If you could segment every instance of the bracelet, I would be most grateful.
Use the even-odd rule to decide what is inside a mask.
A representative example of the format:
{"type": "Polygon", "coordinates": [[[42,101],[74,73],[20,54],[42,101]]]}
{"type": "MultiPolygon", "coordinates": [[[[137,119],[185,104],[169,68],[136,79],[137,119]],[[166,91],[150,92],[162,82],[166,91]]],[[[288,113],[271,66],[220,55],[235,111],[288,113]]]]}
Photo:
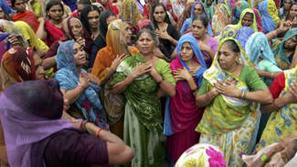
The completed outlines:
{"type": "Polygon", "coordinates": [[[245,90],[241,90],[241,96],[239,96],[243,99],[246,98],[247,91],[245,90]]]}
{"type": "Polygon", "coordinates": [[[95,135],[96,137],[100,137],[100,133],[103,129],[102,128],[98,128],[96,131],[95,135]]]}
{"type": "Polygon", "coordinates": [[[266,163],[267,162],[269,161],[269,157],[265,154],[262,154],[260,158],[262,162],[266,163]]]}
{"type": "Polygon", "coordinates": [[[89,122],[85,120],[81,120],[80,125],[80,129],[82,130],[86,130],[86,124],[89,122]]]}

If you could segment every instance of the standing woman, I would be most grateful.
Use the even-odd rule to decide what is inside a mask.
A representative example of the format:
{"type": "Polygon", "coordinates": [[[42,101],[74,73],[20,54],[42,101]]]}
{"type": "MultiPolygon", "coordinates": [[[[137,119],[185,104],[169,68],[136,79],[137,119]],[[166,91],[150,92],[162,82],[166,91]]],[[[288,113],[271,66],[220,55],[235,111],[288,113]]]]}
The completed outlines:
{"type": "Polygon", "coordinates": [[[171,24],[164,5],[160,3],[156,3],[152,8],[151,18],[153,23],[155,27],[155,30],[159,38],[160,42],[160,49],[165,56],[169,59],[171,59],[171,55],[173,52],[177,43],[178,38],[179,40],[179,35],[175,28],[171,24]]]}
{"type": "Polygon", "coordinates": [[[100,99],[98,95],[100,89],[99,84],[101,83],[92,76],[92,75],[87,73],[82,67],[86,65],[87,61],[86,58],[86,54],[82,46],[73,40],[70,40],[60,44],[56,58],[58,70],[54,78],[59,82],[60,86],[65,98],[69,100],[69,104],[74,104],[79,110],[82,114],[84,119],[88,121],[92,122],[101,128],[108,129],[105,112],[101,103],[100,99]]]}
{"type": "Polygon", "coordinates": [[[208,67],[210,66],[212,61],[214,57],[216,52],[217,52],[218,44],[217,40],[209,35],[207,32],[207,27],[209,23],[206,15],[196,15],[192,20],[191,30],[192,34],[196,39],[199,44],[199,46],[201,50],[203,53],[205,61],[208,67]]]}
{"type": "Polygon", "coordinates": [[[215,145],[219,147],[223,151],[227,166],[232,167],[243,166],[243,162],[241,159],[241,154],[248,154],[252,151],[255,141],[259,117],[255,106],[252,102],[264,103],[268,103],[272,101],[271,95],[265,84],[260,78],[252,67],[247,64],[248,60],[244,54],[244,52],[239,43],[234,38],[225,38],[220,44],[218,53],[214,60],[212,65],[203,75],[204,79],[196,96],[197,105],[200,107],[206,107],[202,118],[196,129],[201,134],[199,142],[215,145]]]}
{"type": "Polygon", "coordinates": [[[36,33],[38,37],[46,42],[47,46],[51,47],[52,44],[56,42],[64,39],[64,32],[62,26],[64,12],[64,8],[62,3],[58,0],[50,0],[46,5],[46,13],[48,20],[40,19],[40,24],[39,28],[36,33]]]}
{"type": "Polygon", "coordinates": [[[203,78],[203,74],[207,67],[202,53],[195,38],[191,35],[187,34],[188,35],[183,35],[179,41],[177,48],[177,57],[170,63],[170,67],[174,74],[175,79],[177,80],[176,87],[176,95],[170,98],[170,108],[172,124],[174,134],[168,137],[167,140],[168,149],[171,160],[175,163],[183,152],[187,149],[195,144],[199,141],[199,133],[195,132],[195,127],[202,117],[203,110],[197,107],[193,93],[193,92],[197,90],[201,84],[203,78]]]}
{"type": "Polygon", "coordinates": [[[112,79],[111,85],[113,85],[113,92],[118,93],[123,93],[126,99],[124,126],[124,141],[135,150],[135,156],[130,165],[134,167],[147,166],[145,167],[152,166],[150,167],[160,166],[164,162],[165,154],[160,138],[162,133],[162,126],[161,105],[158,97],[162,94],[167,94],[170,96],[175,96],[175,81],[172,75],[168,63],[161,59],[157,58],[154,54],[154,49],[156,46],[156,37],[150,30],[144,29],[139,32],[137,39],[137,46],[141,54],[135,54],[126,58],[118,67],[112,79]]]}
{"type": "Polygon", "coordinates": [[[90,5],[83,9],[82,13],[81,11],[80,19],[86,31],[87,35],[90,39],[92,44],[92,47],[91,52],[89,56],[89,67],[92,67],[95,60],[98,49],[94,43],[94,41],[98,40],[100,37],[99,25],[99,21],[100,11],[98,7],[94,5],[90,5]]]}

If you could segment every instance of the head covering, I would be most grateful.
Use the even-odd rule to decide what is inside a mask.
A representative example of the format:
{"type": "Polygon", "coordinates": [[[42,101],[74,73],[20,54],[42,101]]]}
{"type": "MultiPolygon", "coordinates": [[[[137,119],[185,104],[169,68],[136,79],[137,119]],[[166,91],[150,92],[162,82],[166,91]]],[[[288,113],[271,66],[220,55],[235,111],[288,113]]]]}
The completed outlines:
{"type": "Polygon", "coordinates": [[[267,60],[273,64],[277,65],[276,64],[274,57],[274,55],[271,49],[267,39],[265,35],[261,32],[257,32],[250,36],[251,37],[247,40],[245,48],[246,52],[246,53],[250,58],[251,62],[257,65],[261,59],[263,60],[267,60]]]}
{"type": "Polygon", "coordinates": [[[127,23],[126,23],[119,19],[112,21],[108,27],[108,30],[106,36],[106,44],[107,46],[112,48],[113,53],[116,55],[120,55],[124,53],[127,47],[122,41],[121,43],[121,34],[124,30],[127,25],[128,27],[127,23]]]}
{"type": "Polygon", "coordinates": [[[185,151],[180,157],[175,165],[175,167],[223,167],[227,167],[226,163],[224,159],[224,155],[222,151],[220,151],[218,147],[208,144],[196,144],[185,151]]]}
{"type": "MultiPolygon", "coordinates": [[[[274,51],[273,50],[276,59],[280,59],[282,61],[280,62],[285,62],[287,64],[291,64],[289,60],[288,56],[286,56],[284,45],[286,41],[287,41],[291,38],[297,35],[297,28],[293,28],[286,32],[286,33],[282,41],[281,42],[274,51]]],[[[285,70],[284,67],[281,67],[282,70],[285,70]]],[[[279,63],[278,60],[277,63],[279,63]]],[[[279,64],[278,64],[279,66],[281,65],[279,64]]]]}
{"type": "Polygon", "coordinates": [[[177,46],[177,53],[180,63],[188,70],[190,70],[187,64],[183,61],[181,57],[182,45],[187,42],[190,43],[191,46],[195,57],[197,62],[202,66],[196,72],[195,76],[197,85],[201,85],[202,80],[203,78],[203,74],[204,72],[207,68],[206,61],[205,63],[204,57],[200,49],[196,39],[191,35],[193,34],[185,34],[187,35],[183,35],[179,40],[177,46]]]}
{"type": "Polygon", "coordinates": [[[246,8],[248,9],[244,9],[241,14],[240,17],[239,21],[237,25],[237,29],[240,29],[242,26],[242,22],[243,18],[247,13],[251,13],[253,16],[253,22],[251,26],[250,27],[255,31],[253,32],[258,32],[257,24],[256,19],[256,17],[253,10],[250,8],[246,8]]]}
{"type": "Polygon", "coordinates": [[[249,8],[249,5],[247,1],[245,0],[241,0],[239,1],[238,1],[235,3],[234,16],[237,21],[240,17],[241,15],[241,14],[245,9],[249,8]]]}
{"type": "MultiPolygon", "coordinates": [[[[67,90],[71,90],[77,87],[79,83],[79,75],[83,73],[87,73],[85,70],[81,69],[80,73],[78,72],[74,56],[74,49],[73,49],[75,42],[74,40],[70,40],[60,44],[57,54],[56,59],[58,70],[54,78],[59,81],[61,89],[67,90]]],[[[83,91],[75,102],[76,105],[82,113],[85,119],[94,123],[98,126],[102,128],[106,128],[107,124],[106,123],[106,119],[102,104],[98,95],[100,88],[97,84],[91,83],[84,91],[83,91]],[[88,104],[84,103],[88,100],[88,104]]]]}
{"type": "Polygon", "coordinates": [[[263,32],[265,33],[270,32],[274,30],[275,30],[276,26],[279,24],[280,20],[278,13],[278,11],[275,4],[273,0],[264,0],[258,4],[258,9],[261,15],[263,28],[263,32]]]}
{"type": "MultiPolygon", "coordinates": [[[[16,84],[6,89],[0,96],[0,115],[2,126],[4,130],[5,141],[7,148],[8,161],[10,166],[15,167],[32,167],[33,161],[32,163],[31,150],[32,144],[36,143],[61,130],[66,128],[70,128],[73,126],[68,121],[60,119],[62,115],[63,107],[63,97],[60,91],[57,83],[51,80],[52,81],[41,80],[43,81],[29,81],[16,84]]],[[[43,166],[42,160],[35,160],[41,162],[38,166],[43,166]]]]}
{"type": "Polygon", "coordinates": [[[17,82],[20,82],[30,80],[34,80],[35,78],[35,68],[33,58],[33,54],[32,49],[26,49],[22,47],[18,46],[15,46],[7,51],[3,56],[1,63],[0,70],[0,86],[3,90],[7,87],[17,82]]]}
{"type": "Polygon", "coordinates": [[[231,14],[231,10],[227,5],[223,3],[220,3],[215,6],[215,12],[212,18],[212,27],[214,34],[215,35],[216,35],[220,34],[222,30],[223,30],[225,26],[231,23],[232,13],[231,14]]]}
{"type": "Polygon", "coordinates": [[[30,46],[34,48],[42,53],[46,53],[49,49],[49,48],[42,40],[38,38],[32,29],[26,22],[20,21],[16,21],[14,24],[20,31],[24,38],[24,40],[28,41],[30,46]]]}
{"type": "Polygon", "coordinates": [[[138,21],[142,18],[142,17],[139,11],[136,3],[135,0],[126,0],[122,2],[121,10],[120,11],[120,18],[124,21],[132,25],[132,26],[136,26],[138,21]]]}
{"type": "MultiPolygon", "coordinates": [[[[227,71],[222,69],[218,60],[218,54],[216,54],[211,66],[208,70],[205,71],[203,77],[212,85],[214,85],[217,81],[218,80],[225,80],[229,78],[230,78],[234,79],[238,81],[236,86],[240,89],[244,90],[247,89],[248,89],[246,85],[235,76],[231,73],[227,71]]],[[[222,40],[219,45],[218,51],[220,51],[220,50],[225,42],[230,41],[234,41],[236,44],[240,49],[240,59],[239,59],[241,64],[246,64],[251,65],[249,58],[246,55],[244,51],[244,50],[236,39],[232,38],[226,38],[222,40]]],[[[225,101],[231,105],[236,106],[244,106],[248,105],[248,102],[244,100],[236,98],[223,95],[221,95],[225,101]]]]}
{"type": "Polygon", "coordinates": [[[75,38],[72,30],[70,25],[71,21],[75,21],[79,22],[79,25],[80,23],[82,29],[81,34],[82,36],[80,37],[83,37],[83,32],[84,34],[83,30],[83,26],[81,22],[78,18],[74,17],[69,17],[63,21],[63,29],[65,33],[65,35],[70,39],[74,39],[75,41],[75,38]]]}
{"type": "Polygon", "coordinates": [[[253,29],[249,27],[243,26],[244,27],[240,28],[236,35],[236,38],[240,43],[243,48],[245,48],[246,43],[249,38],[254,32],[254,30],[253,29]]]}
{"type": "Polygon", "coordinates": [[[253,9],[256,19],[257,27],[259,32],[262,32],[263,30],[262,21],[261,18],[262,20],[261,16],[260,11],[259,13],[258,9],[254,8],[253,9]]]}

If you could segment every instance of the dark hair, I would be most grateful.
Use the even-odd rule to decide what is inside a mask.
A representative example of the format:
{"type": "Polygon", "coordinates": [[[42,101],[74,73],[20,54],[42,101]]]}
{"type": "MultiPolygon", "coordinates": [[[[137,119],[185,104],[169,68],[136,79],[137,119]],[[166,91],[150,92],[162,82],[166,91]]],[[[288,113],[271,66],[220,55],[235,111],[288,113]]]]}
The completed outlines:
{"type": "Polygon", "coordinates": [[[48,13],[51,8],[56,5],[60,5],[61,8],[63,13],[64,13],[64,8],[62,3],[60,2],[62,1],[56,0],[50,0],[46,5],[46,13],[48,13]]]}
{"type": "Polygon", "coordinates": [[[227,44],[232,51],[236,53],[240,53],[240,48],[237,43],[233,40],[229,39],[230,40],[226,40],[225,43],[226,44],[227,44]]]}
{"type": "Polygon", "coordinates": [[[11,6],[14,7],[15,7],[15,4],[16,0],[11,0],[11,6]]]}
{"type": "Polygon", "coordinates": [[[92,11],[97,11],[100,16],[100,11],[98,7],[94,5],[90,5],[90,6],[85,7],[81,13],[80,15],[80,19],[86,31],[90,34],[91,34],[91,31],[88,19],[88,14],[92,11]]]}
{"type": "Polygon", "coordinates": [[[150,29],[144,28],[145,29],[141,29],[137,34],[136,37],[136,41],[138,41],[140,37],[143,33],[147,33],[150,34],[155,43],[156,47],[157,46],[159,45],[159,41],[157,35],[152,31],[150,29]]]}
{"type": "Polygon", "coordinates": [[[199,15],[195,15],[192,21],[192,23],[197,20],[200,20],[206,29],[208,26],[208,22],[209,22],[208,18],[205,14],[201,14],[199,15]]]}
{"type": "Polygon", "coordinates": [[[297,5],[297,2],[293,1],[293,2],[290,8],[288,14],[287,12],[286,20],[289,19],[291,8],[295,5],[297,5]]]}
{"type": "Polygon", "coordinates": [[[155,27],[159,27],[157,25],[157,23],[154,17],[154,14],[156,7],[160,7],[159,6],[163,7],[165,14],[165,20],[164,20],[167,24],[171,24],[169,17],[167,13],[166,6],[165,8],[164,4],[160,3],[156,3],[156,4],[152,6],[151,15],[151,19],[155,27]]]}
{"type": "Polygon", "coordinates": [[[107,10],[103,11],[100,15],[99,20],[99,28],[100,34],[105,40],[107,32],[108,28],[108,26],[107,21],[108,17],[112,16],[116,16],[109,10],[107,10]]]}
{"type": "Polygon", "coordinates": [[[77,4],[90,5],[91,5],[91,1],[89,0],[77,0],[77,4]]]}

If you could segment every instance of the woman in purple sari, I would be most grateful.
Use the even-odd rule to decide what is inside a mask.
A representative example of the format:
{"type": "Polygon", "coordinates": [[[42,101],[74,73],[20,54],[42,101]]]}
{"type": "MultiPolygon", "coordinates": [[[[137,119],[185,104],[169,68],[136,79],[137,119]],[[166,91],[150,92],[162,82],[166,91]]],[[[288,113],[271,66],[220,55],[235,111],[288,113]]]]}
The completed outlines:
{"type": "Polygon", "coordinates": [[[173,162],[176,162],[180,155],[187,149],[197,143],[198,143],[199,135],[195,130],[196,125],[200,120],[202,116],[203,109],[197,107],[195,103],[195,98],[194,93],[200,86],[203,73],[206,70],[207,66],[204,60],[204,58],[196,40],[192,35],[186,34],[181,37],[178,43],[177,50],[177,57],[170,63],[170,67],[173,72],[174,76],[177,81],[176,86],[176,95],[170,98],[170,109],[172,128],[173,134],[169,136],[167,141],[170,158],[173,162]]]}

